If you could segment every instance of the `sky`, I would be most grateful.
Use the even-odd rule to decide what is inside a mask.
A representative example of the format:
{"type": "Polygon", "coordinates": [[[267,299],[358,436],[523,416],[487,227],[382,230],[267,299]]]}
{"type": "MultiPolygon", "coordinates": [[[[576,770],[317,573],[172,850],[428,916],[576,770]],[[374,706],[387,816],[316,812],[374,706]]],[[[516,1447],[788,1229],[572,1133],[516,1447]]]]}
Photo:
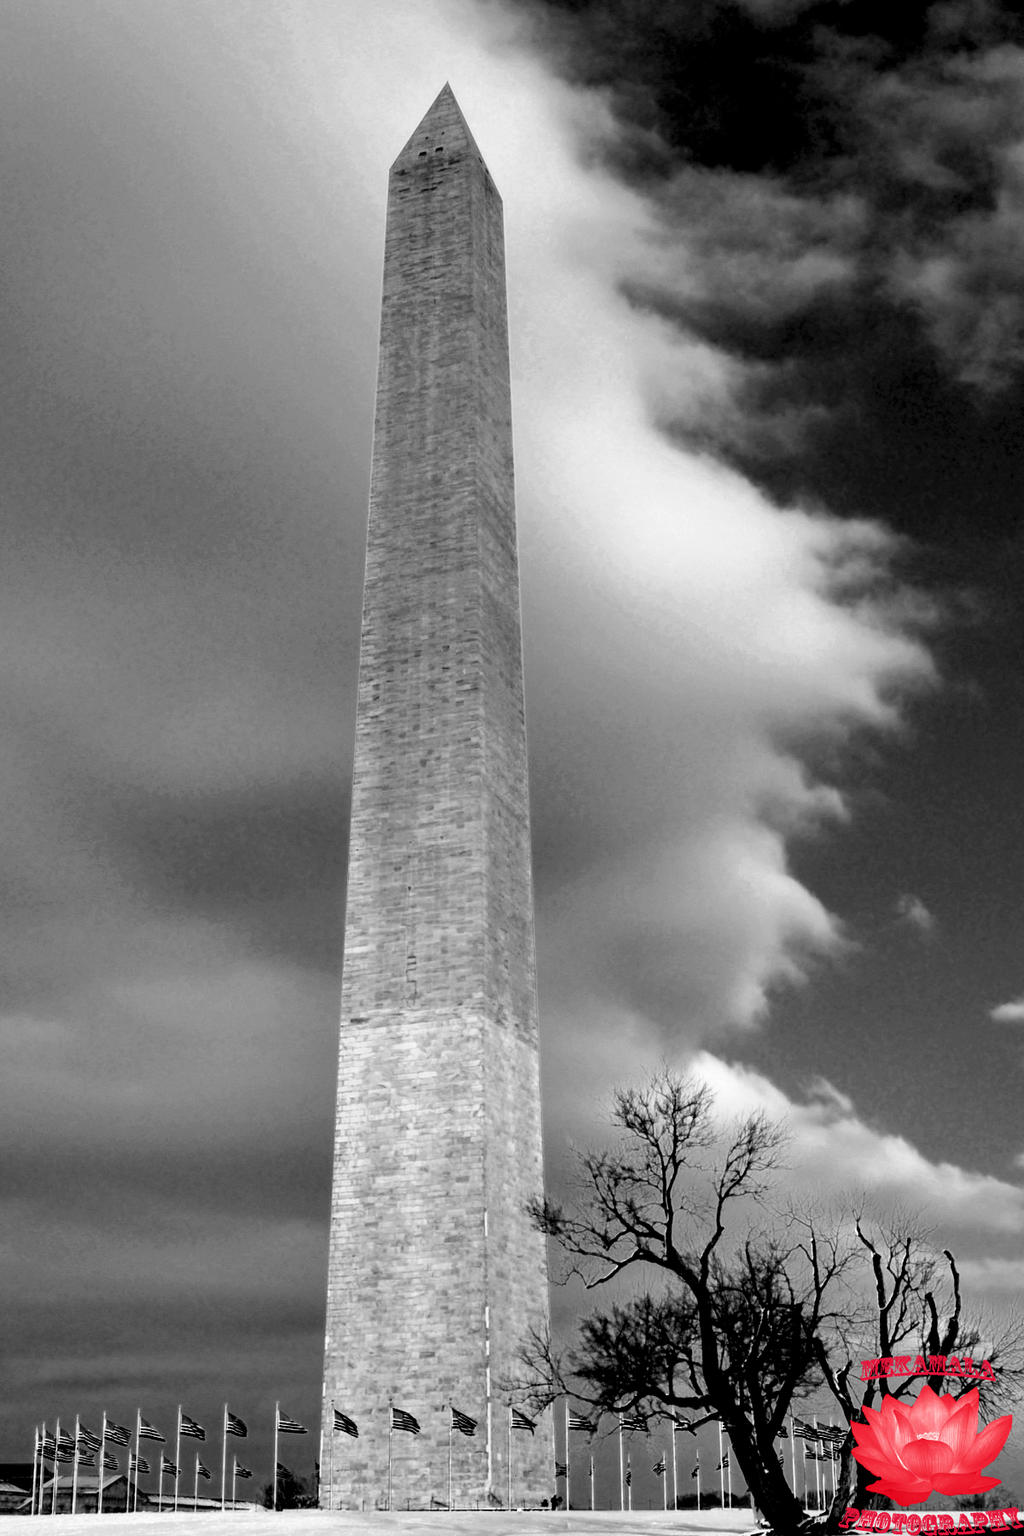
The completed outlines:
{"type": "Polygon", "coordinates": [[[8,1240],[0,1273],[4,1456],[28,1455],[33,1424],[57,1413],[173,1421],[174,1404],[211,1424],[226,1397],[267,1465],[273,1400],[315,1429],[318,1410],[353,714],[387,166],[448,79],[505,201],[548,1169],[560,1188],[570,1139],[600,1140],[611,1088],[665,1064],[706,1075],[725,1114],[763,1105],[791,1128],[785,1188],[899,1201],[957,1253],[971,1300],[998,1308],[1024,1291],[1022,1082],[1024,829],[1019,804],[1024,328],[1024,21],[996,0],[946,0],[899,7],[860,0],[498,0],[277,1],[1,0],[0,127],[6,199],[0,230],[4,504],[0,879],[3,895],[0,1195],[8,1240]]]}

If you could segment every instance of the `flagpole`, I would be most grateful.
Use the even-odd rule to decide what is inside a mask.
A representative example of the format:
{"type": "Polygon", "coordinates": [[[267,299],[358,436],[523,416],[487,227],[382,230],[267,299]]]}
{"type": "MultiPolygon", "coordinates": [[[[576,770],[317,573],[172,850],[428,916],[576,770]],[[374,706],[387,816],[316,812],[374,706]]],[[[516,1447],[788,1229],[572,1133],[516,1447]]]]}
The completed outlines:
{"type": "Polygon", "coordinates": [[[510,1512],[512,1508],[512,1407],[510,1402],[508,1408],[507,1451],[507,1507],[510,1512]]]}
{"type": "Polygon", "coordinates": [[[71,1514],[77,1513],[77,1491],[79,1448],[80,1416],[76,1413],[74,1439],[72,1486],[71,1514]]]}
{"type": "MultiPolygon", "coordinates": [[[[663,1463],[664,1469],[662,1474],[663,1488],[663,1510],[667,1512],[668,1502],[667,1498],[668,1484],[668,1472],[667,1463],[663,1463]]],[[[674,1427],[672,1433],[672,1443],[674,1451],[674,1427]]]]}
{"type": "Polygon", "coordinates": [[[678,1509],[678,1493],[677,1460],[676,1442],[677,1424],[673,1416],[671,1439],[671,1451],[673,1494],[673,1510],[678,1509]]]}
{"type": "Polygon", "coordinates": [[[43,1514],[43,1483],[46,1477],[46,1419],[43,1419],[43,1437],[38,1448],[38,1488],[32,1488],[32,1514],[43,1514]]]}
{"type": "Polygon", "coordinates": [[[60,1446],[60,1421],[58,1416],[54,1436],[54,1450],[52,1496],[51,1501],[51,1515],[56,1513],[58,1470],[57,1454],[60,1446]]]}
{"type": "Polygon", "coordinates": [[[447,1466],[448,1476],[448,1509],[450,1513],[453,1507],[452,1500],[452,1424],[453,1418],[451,1401],[449,1403],[448,1448],[448,1462],[447,1466]]]}
{"type": "Polygon", "coordinates": [[[389,1399],[388,1443],[387,1492],[387,1503],[388,1513],[392,1511],[393,1487],[393,1401],[389,1399]]]}
{"type": "Polygon", "coordinates": [[[180,1468],[181,1407],[179,1402],[177,1409],[177,1424],[174,1465],[174,1498],[173,1507],[175,1514],[178,1508],[179,1494],[180,1468]]]}
{"type": "Polygon", "coordinates": [[[231,1487],[232,1497],[231,1501],[233,1510],[236,1503],[236,1483],[237,1461],[237,1457],[233,1452],[232,1483],[231,1487]]]}
{"type": "MultiPolygon", "coordinates": [[[[44,1512],[44,1493],[45,1473],[45,1446],[46,1428],[44,1423],[44,1439],[43,1452],[41,1456],[41,1472],[38,1505],[38,1512],[41,1516],[44,1512]]],[[[56,1464],[54,1460],[53,1465],[55,1476],[56,1464]]]]}
{"type": "Polygon", "coordinates": [[[591,1451],[589,1458],[590,1505],[592,1513],[595,1508],[595,1496],[594,1457],[591,1451]]]}
{"type": "Polygon", "coordinates": [[[813,1422],[815,1431],[814,1452],[816,1483],[816,1509],[820,1510],[823,1504],[821,1488],[821,1473],[820,1462],[818,1456],[818,1447],[819,1443],[817,1419],[815,1415],[813,1422]]]}
{"type": "MultiPolygon", "coordinates": [[[[273,1491],[272,1508],[275,1512],[277,1508],[278,1482],[278,1445],[279,1401],[276,1401],[275,1407],[273,1450],[273,1491]]],[[[390,1436],[389,1437],[389,1475],[388,1504],[390,1509],[390,1436]]]]}
{"type": "Polygon", "coordinates": [[[699,1444],[697,1450],[697,1508],[699,1513],[701,1510],[701,1480],[699,1454],[699,1444]]]}
{"type": "Polygon", "coordinates": [[[728,1506],[731,1510],[733,1506],[732,1488],[731,1471],[731,1443],[726,1435],[726,1443],[728,1447],[726,1461],[728,1506]]]}
{"type": "Polygon", "coordinates": [[[102,1514],[102,1507],[105,1465],[105,1448],[107,1417],[105,1409],[102,1414],[100,1446],[97,1456],[98,1470],[97,1493],[97,1513],[102,1514]]]}
{"type": "Polygon", "coordinates": [[[334,1446],[336,1434],[334,1415],[335,1411],[335,1400],[331,1399],[329,1458],[329,1475],[328,1508],[333,1512],[333,1472],[334,1446]]]}
{"type": "Polygon", "coordinates": [[[791,1474],[794,1499],[797,1497],[796,1462],[795,1461],[795,1440],[793,1420],[792,1414],[789,1414],[789,1421],[791,1452],[791,1474]]]}
{"type": "MultiPolygon", "coordinates": [[[[221,1511],[225,1509],[226,1485],[226,1451],[227,1429],[227,1405],[225,1401],[223,1409],[222,1442],[222,1476],[221,1499],[221,1511]]],[[[321,1456],[322,1454],[322,1442],[321,1444],[321,1456]]]]}
{"type": "Polygon", "coordinates": [[[198,1451],[195,1452],[194,1473],[193,1508],[194,1514],[197,1509],[199,1455],[198,1451]]]}
{"type": "Polygon", "coordinates": [[[625,1495],[624,1472],[622,1428],[621,1414],[618,1419],[618,1439],[619,1461],[620,1503],[620,1512],[625,1512],[625,1495]]]}
{"type": "Polygon", "coordinates": [[[571,1491],[570,1481],[571,1476],[569,1427],[569,1404],[567,1394],[564,1398],[564,1433],[565,1455],[565,1504],[567,1513],[571,1507],[570,1495],[571,1491]]]}
{"type": "Polygon", "coordinates": [[[632,1513],[632,1489],[631,1466],[631,1459],[627,1451],[627,1475],[626,1479],[627,1501],[627,1510],[632,1513]]]}
{"type": "Polygon", "coordinates": [[[135,1478],[133,1486],[133,1512],[137,1512],[137,1500],[139,1469],[138,1465],[140,1452],[141,1424],[141,1408],[137,1408],[137,1418],[135,1448],[135,1478]]]}
{"type": "Polygon", "coordinates": [[[806,1467],[806,1443],[802,1443],[802,1458],[803,1506],[806,1514],[808,1510],[809,1497],[808,1492],[808,1477],[806,1467]]]}
{"type": "Polygon", "coordinates": [[[37,1424],[34,1428],[32,1485],[30,1499],[30,1511],[34,1516],[35,1512],[37,1490],[37,1473],[39,1458],[39,1429],[37,1424]]]}

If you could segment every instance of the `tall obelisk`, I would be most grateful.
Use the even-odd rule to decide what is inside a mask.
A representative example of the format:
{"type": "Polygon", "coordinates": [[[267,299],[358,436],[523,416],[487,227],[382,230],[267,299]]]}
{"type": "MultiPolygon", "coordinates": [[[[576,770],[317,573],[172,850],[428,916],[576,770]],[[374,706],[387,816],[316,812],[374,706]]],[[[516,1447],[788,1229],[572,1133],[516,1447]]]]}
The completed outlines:
{"type": "Polygon", "coordinates": [[[451,1407],[478,1422],[475,1435],[450,1435],[455,1506],[506,1502],[511,1443],[513,1502],[536,1502],[554,1491],[551,1415],[510,1434],[506,1379],[517,1372],[517,1350],[528,1328],[547,1325],[548,1301],[544,1242],[527,1221],[525,1202],[542,1191],[536,977],[501,201],[449,86],[445,86],[391,169],[361,644],[346,920],[326,1337],[321,1502],[336,1507],[382,1507],[388,1496],[389,1404],[419,1421],[419,1436],[396,1429],[391,1438],[393,1507],[446,1501],[451,1407]],[[359,1439],[332,1430],[335,1407],[358,1424],[359,1439]]]}

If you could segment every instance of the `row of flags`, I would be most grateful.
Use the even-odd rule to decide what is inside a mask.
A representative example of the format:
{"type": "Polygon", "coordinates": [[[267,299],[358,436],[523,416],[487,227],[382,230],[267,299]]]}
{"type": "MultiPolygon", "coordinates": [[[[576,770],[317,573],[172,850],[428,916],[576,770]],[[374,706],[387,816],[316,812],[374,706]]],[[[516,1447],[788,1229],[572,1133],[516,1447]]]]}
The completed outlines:
{"type": "MultiPolygon", "coordinates": [[[[407,1433],[417,1436],[421,1433],[421,1425],[415,1415],[390,1403],[389,1407],[388,1428],[387,1502],[389,1509],[393,1507],[393,1469],[392,1436],[395,1431],[407,1433]]],[[[453,1470],[452,1437],[455,1432],[470,1438],[475,1436],[480,1421],[449,1403],[448,1438],[448,1508],[452,1509],[453,1470]]],[[[355,1419],[332,1404],[332,1431],[329,1444],[328,1507],[333,1509],[334,1461],[334,1435],[340,1433],[359,1439],[359,1427],[355,1419]]],[[[509,1404],[508,1409],[508,1455],[507,1460],[508,1502],[511,1509],[512,1485],[512,1435],[514,1431],[535,1432],[536,1423],[520,1410],[509,1404]]]]}
{"type": "MultiPolygon", "coordinates": [[[[412,1413],[389,1405],[389,1430],[397,1430],[417,1435],[421,1433],[420,1423],[412,1413]]],[[[479,1421],[449,1404],[450,1416],[449,1429],[470,1437],[475,1436],[479,1421]]],[[[356,1421],[341,1410],[333,1408],[333,1431],[346,1434],[353,1438],[359,1438],[359,1430],[356,1421]]],[[[533,1434],[537,1425],[517,1409],[510,1407],[512,1429],[528,1431],[533,1434]]]]}
{"type": "MultiPolygon", "coordinates": [[[[98,1468],[117,1474],[121,1467],[107,1446],[128,1447],[128,1476],[137,1508],[137,1478],[154,1472],[151,1462],[140,1453],[142,1440],[166,1445],[167,1437],[139,1410],[134,1431],[104,1416],[99,1435],[76,1419],[74,1434],[61,1430],[59,1421],[53,1431],[35,1429],[32,1512],[42,1512],[45,1462],[53,1462],[52,1509],[56,1508],[57,1467],[73,1466],[72,1507],[74,1511],[78,1470],[98,1468]]],[[[179,1406],[175,1431],[175,1458],[160,1453],[158,1463],[159,1483],[158,1508],[163,1506],[165,1477],[173,1481],[166,1501],[177,1509],[181,1476],[181,1440],[190,1438],[205,1443],[207,1429],[179,1406]]],[[[802,1440],[804,1459],[833,1462],[848,1432],[844,1427],[792,1418],[792,1440],[802,1440]]],[[[226,1504],[228,1436],[247,1438],[247,1424],[225,1404],[222,1423],[222,1461],[221,1504],[226,1504]]],[[[632,1467],[628,1456],[623,1469],[621,1457],[622,1432],[650,1434],[649,1420],[635,1410],[617,1415],[620,1440],[620,1472],[624,1488],[632,1487],[632,1467]]],[[[276,1404],[274,1423],[274,1500],[276,1508],[277,1480],[283,1470],[276,1454],[279,1434],[308,1434],[308,1429],[276,1404]]],[[[389,1404],[389,1505],[391,1470],[391,1435],[395,1432],[419,1435],[422,1427],[414,1414],[389,1404]]],[[[449,1495],[451,1490],[451,1439],[453,1434],[474,1437],[480,1421],[449,1403],[449,1495]]],[[[511,1507],[512,1436],[515,1431],[535,1432],[536,1422],[509,1403],[507,1431],[509,1439],[509,1502],[511,1507]]],[[[566,1446],[571,1431],[594,1437],[600,1421],[565,1406],[566,1446]]],[[[359,1426],[352,1416],[332,1405],[332,1430],[359,1439],[359,1426]]],[[[673,1478],[675,1474],[675,1434],[681,1431],[694,1433],[692,1422],[673,1414],[671,1418],[673,1478]]],[[[200,1480],[211,1481],[213,1474],[196,1452],[192,1468],[194,1497],[200,1480]]],[[[233,1504],[236,1479],[251,1479],[254,1473],[232,1456],[231,1497],[233,1504]]],[[[651,1465],[654,1476],[667,1479],[667,1465],[664,1456],[651,1465]]],[[[730,1457],[720,1444],[719,1473],[730,1469],[730,1457]]],[[[568,1465],[556,1461],[555,1477],[568,1479],[568,1465]]],[[[97,1479],[98,1508],[102,1513],[103,1477],[97,1479]]],[[[700,1483],[700,1453],[690,1475],[700,1483]]],[[[791,1437],[782,1425],[779,1439],[791,1437]]],[[[333,1433],[330,1450],[333,1474],[333,1433]]]]}
{"type": "MultiPolygon", "coordinates": [[[[820,1425],[816,1423],[812,1425],[798,1418],[793,1419],[793,1438],[831,1446],[840,1446],[850,1433],[849,1428],[830,1424],[820,1425]]],[[[784,1430],[779,1437],[786,1438],[784,1430]]]]}
{"type": "MultiPolygon", "coordinates": [[[[810,1425],[796,1417],[793,1421],[793,1438],[838,1447],[849,1433],[844,1427],[829,1425],[810,1425]]],[[[412,1413],[390,1405],[389,1428],[418,1435],[422,1427],[412,1413]]],[[[468,1436],[474,1436],[479,1421],[449,1404],[451,1429],[468,1436]]],[[[566,1430],[585,1433],[592,1437],[598,1432],[598,1422],[578,1412],[567,1411],[566,1430]]],[[[333,1429],[355,1438],[359,1437],[358,1425],[352,1417],[335,1407],[333,1411],[333,1429]]],[[[621,1431],[649,1433],[650,1427],[647,1419],[641,1415],[624,1414],[617,1416],[621,1431]]],[[[534,1432],[536,1425],[523,1412],[509,1405],[512,1428],[534,1432]]],[[[671,1421],[673,1432],[693,1432],[692,1421],[673,1415],[671,1421]]],[[[784,1424],[779,1429],[777,1439],[789,1439],[789,1430],[784,1424]]]]}
{"type": "MultiPolygon", "coordinates": [[[[108,1445],[128,1448],[127,1468],[128,1490],[133,1509],[138,1509],[138,1477],[158,1474],[158,1508],[164,1507],[164,1478],[173,1480],[165,1502],[173,1509],[178,1509],[181,1475],[181,1442],[183,1438],[206,1442],[206,1428],[179,1406],[175,1431],[174,1459],[161,1452],[155,1468],[141,1453],[142,1440],[166,1445],[168,1437],[138,1410],[134,1431],[103,1414],[99,1434],[85,1426],[76,1415],[74,1432],[62,1431],[59,1418],[52,1432],[44,1425],[34,1430],[32,1513],[43,1513],[47,1461],[51,1462],[50,1513],[57,1512],[58,1467],[72,1466],[71,1513],[77,1512],[78,1471],[96,1469],[97,1513],[103,1513],[104,1473],[120,1473],[120,1465],[108,1445]]],[[[244,1420],[224,1405],[222,1424],[221,1508],[227,1505],[227,1437],[247,1438],[249,1430],[244,1420]]],[[[274,1429],[274,1502],[276,1506],[278,1466],[277,1438],[280,1433],[308,1434],[306,1427],[275,1405],[274,1429]]],[[[196,1451],[193,1468],[193,1501],[197,1496],[199,1480],[211,1481],[213,1474],[196,1451]]],[[[233,1455],[231,1471],[231,1503],[235,1501],[235,1480],[251,1479],[254,1473],[233,1455]]]]}

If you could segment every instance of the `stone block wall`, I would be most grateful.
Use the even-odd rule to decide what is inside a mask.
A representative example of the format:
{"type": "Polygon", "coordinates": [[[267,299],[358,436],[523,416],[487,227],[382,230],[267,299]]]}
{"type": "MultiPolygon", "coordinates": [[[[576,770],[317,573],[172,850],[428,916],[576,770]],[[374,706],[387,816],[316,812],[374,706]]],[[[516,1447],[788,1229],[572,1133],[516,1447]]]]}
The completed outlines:
{"type": "MultiPolygon", "coordinates": [[[[345,940],[324,1388],[324,1478],[327,1474],[332,1404],[358,1422],[360,1438],[334,1437],[333,1507],[371,1507],[386,1500],[388,1401],[419,1418],[421,1435],[394,1434],[392,1476],[395,1508],[447,1498],[448,1404],[479,1420],[477,1436],[452,1438],[456,1504],[506,1500],[508,1380],[527,1327],[547,1323],[548,1302],[543,1240],[530,1228],[524,1204],[542,1191],[535,959],[501,201],[447,87],[400,155],[391,172],[360,665],[345,940]]],[[[534,1435],[514,1435],[514,1500],[536,1502],[553,1492],[553,1437],[548,1413],[534,1435]]]]}

